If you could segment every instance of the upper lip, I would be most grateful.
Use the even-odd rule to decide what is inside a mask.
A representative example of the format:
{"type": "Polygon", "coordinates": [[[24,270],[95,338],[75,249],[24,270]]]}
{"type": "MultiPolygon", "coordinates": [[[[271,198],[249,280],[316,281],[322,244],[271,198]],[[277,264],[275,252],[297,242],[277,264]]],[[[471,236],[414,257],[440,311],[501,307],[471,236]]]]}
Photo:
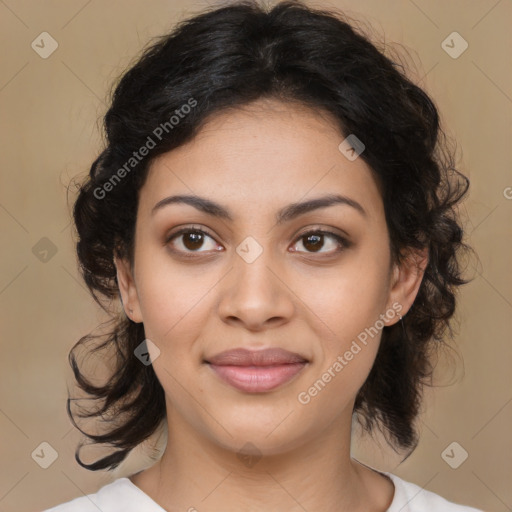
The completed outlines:
{"type": "Polygon", "coordinates": [[[299,354],[285,350],[281,348],[270,348],[256,351],[243,348],[237,348],[222,352],[206,360],[207,363],[218,365],[249,366],[271,366],[276,365],[308,362],[305,358],[299,354]]]}

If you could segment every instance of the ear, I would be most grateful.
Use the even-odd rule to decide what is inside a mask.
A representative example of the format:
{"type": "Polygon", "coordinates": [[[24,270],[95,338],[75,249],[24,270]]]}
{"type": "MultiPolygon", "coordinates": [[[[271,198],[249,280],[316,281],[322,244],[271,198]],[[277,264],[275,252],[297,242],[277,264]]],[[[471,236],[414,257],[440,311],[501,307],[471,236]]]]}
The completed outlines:
{"type": "Polygon", "coordinates": [[[127,316],[133,321],[137,323],[142,322],[142,318],[138,296],[134,278],[129,263],[125,258],[121,258],[116,255],[114,258],[114,263],[117,270],[117,280],[124,310],[127,316]]]}
{"type": "MultiPolygon", "coordinates": [[[[399,319],[398,315],[404,316],[411,307],[416,297],[421,284],[428,261],[428,248],[420,249],[416,249],[410,248],[405,254],[400,264],[395,263],[390,288],[387,308],[393,308],[396,313],[396,319],[399,319]]],[[[385,323],[390,326],[396,323],[395,316],[385,323]]]]}

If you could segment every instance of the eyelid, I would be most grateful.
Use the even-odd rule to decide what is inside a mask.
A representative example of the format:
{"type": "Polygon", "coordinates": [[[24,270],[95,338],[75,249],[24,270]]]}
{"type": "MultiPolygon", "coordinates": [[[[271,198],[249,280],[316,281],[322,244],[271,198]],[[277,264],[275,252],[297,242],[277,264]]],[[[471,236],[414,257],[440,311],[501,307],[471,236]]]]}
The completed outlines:
{"type": "Polygon", "coordinates": [[[311,225],[304,228],[304,231],[300,230],[298,234],[295,236],[295,240],[309,234],[320,233],[335,236],[345,240],[348,244],[350,242],[350,238],[349,234],[339,228],[330,227],[326,227],[321,225],[311,225]]]}
{"type": "Polygon", "coordinates": [[[199,232],[204,234],[208,236],[214,240],[217,241],[215,236],[202,226],[196,225],[185,225],[165,235],[164,240],[164,245],[166,245],[174,238],[185,233],[192,232],[199,232]]]}

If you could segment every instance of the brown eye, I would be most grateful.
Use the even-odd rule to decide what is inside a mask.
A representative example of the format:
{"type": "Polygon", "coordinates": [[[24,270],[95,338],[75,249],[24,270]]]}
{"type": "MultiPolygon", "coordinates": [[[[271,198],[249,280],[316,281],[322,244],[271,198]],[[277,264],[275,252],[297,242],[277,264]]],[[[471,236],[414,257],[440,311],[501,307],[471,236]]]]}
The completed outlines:
{"type": "Polygon", "coordinates": [[[166,240],[166,244],[170,244],[174,252],[180,252],[186,254],[196,252],[205,252],[209,250],[215,250],[216,246],[215,242],[212,237],[203,231],[198,229],[184,228],[179,231],[170,235],[166,240]],[[210,248],[206,247],[206,251],[201,251],[200,249],[204,248],[208,240],[210,240],[210,248]]]}
{"type": "MultiPolygon", "coordinates": [[[[342,237],[334,233],[321,230],[315,230],[302,234],[297,241],[302,241],[302,245],[308,253],[336,253],[350,245],[348,241],[342,237]],[[327,251],[322,251],[323,247],[327,247],[327,251]]],[[[304,251],[296,250],[296,252],[302,252],[304,251]]]]}
{"type": "Polygon", "coordinates": [[[325,242],[324,237],[326,236],[322,234],[311,234],[304,237],[305,242],[303,242],[303,246],[309,251],[316,252],[320,250],[323,246],[325,242]]]}
{"type": "Polygon", "coordinates": [[[190,232],[183,234],[182,242],[187,249],[194,251],[200,248],[204,242],[204,235],[199,232],[190,232]]]}

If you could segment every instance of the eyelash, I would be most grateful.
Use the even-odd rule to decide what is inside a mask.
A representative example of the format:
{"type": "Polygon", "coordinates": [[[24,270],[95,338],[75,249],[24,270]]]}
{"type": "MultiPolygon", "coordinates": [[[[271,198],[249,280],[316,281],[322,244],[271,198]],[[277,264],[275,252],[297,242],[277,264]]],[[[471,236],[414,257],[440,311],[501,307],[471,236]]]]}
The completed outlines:
{"type": "MultiPolygon", "coordinates": [[[[351,246],[351,243],[344,237],[324,229],[318,228],[303,233],[296,238],[294,242],[294,246],[299,241],[306,238],[311,235],[326,235],[333,238],[337,242],[339,247],[334,252],[328,253],[318,253],[324,255],[324,257],[332,256],[332,255],[337,254],[351,246]]],[[[200,233],[214,239],[214,237],[207,232],[201,229],[192,227],[185,227],[177,231],[166,237],[165,244],[166,246],[174,239],[184,234],[196,233],[200,233]]],[[[197,258],[203,251],[193,251],[189,252],[172,249],[172,251],[186,258],[197,258]]],[[[315,252],[306,252],[306,254],[315,255],[315,252]]],[[[302,251],[294,251],[301,253],[302,251]]]]}

